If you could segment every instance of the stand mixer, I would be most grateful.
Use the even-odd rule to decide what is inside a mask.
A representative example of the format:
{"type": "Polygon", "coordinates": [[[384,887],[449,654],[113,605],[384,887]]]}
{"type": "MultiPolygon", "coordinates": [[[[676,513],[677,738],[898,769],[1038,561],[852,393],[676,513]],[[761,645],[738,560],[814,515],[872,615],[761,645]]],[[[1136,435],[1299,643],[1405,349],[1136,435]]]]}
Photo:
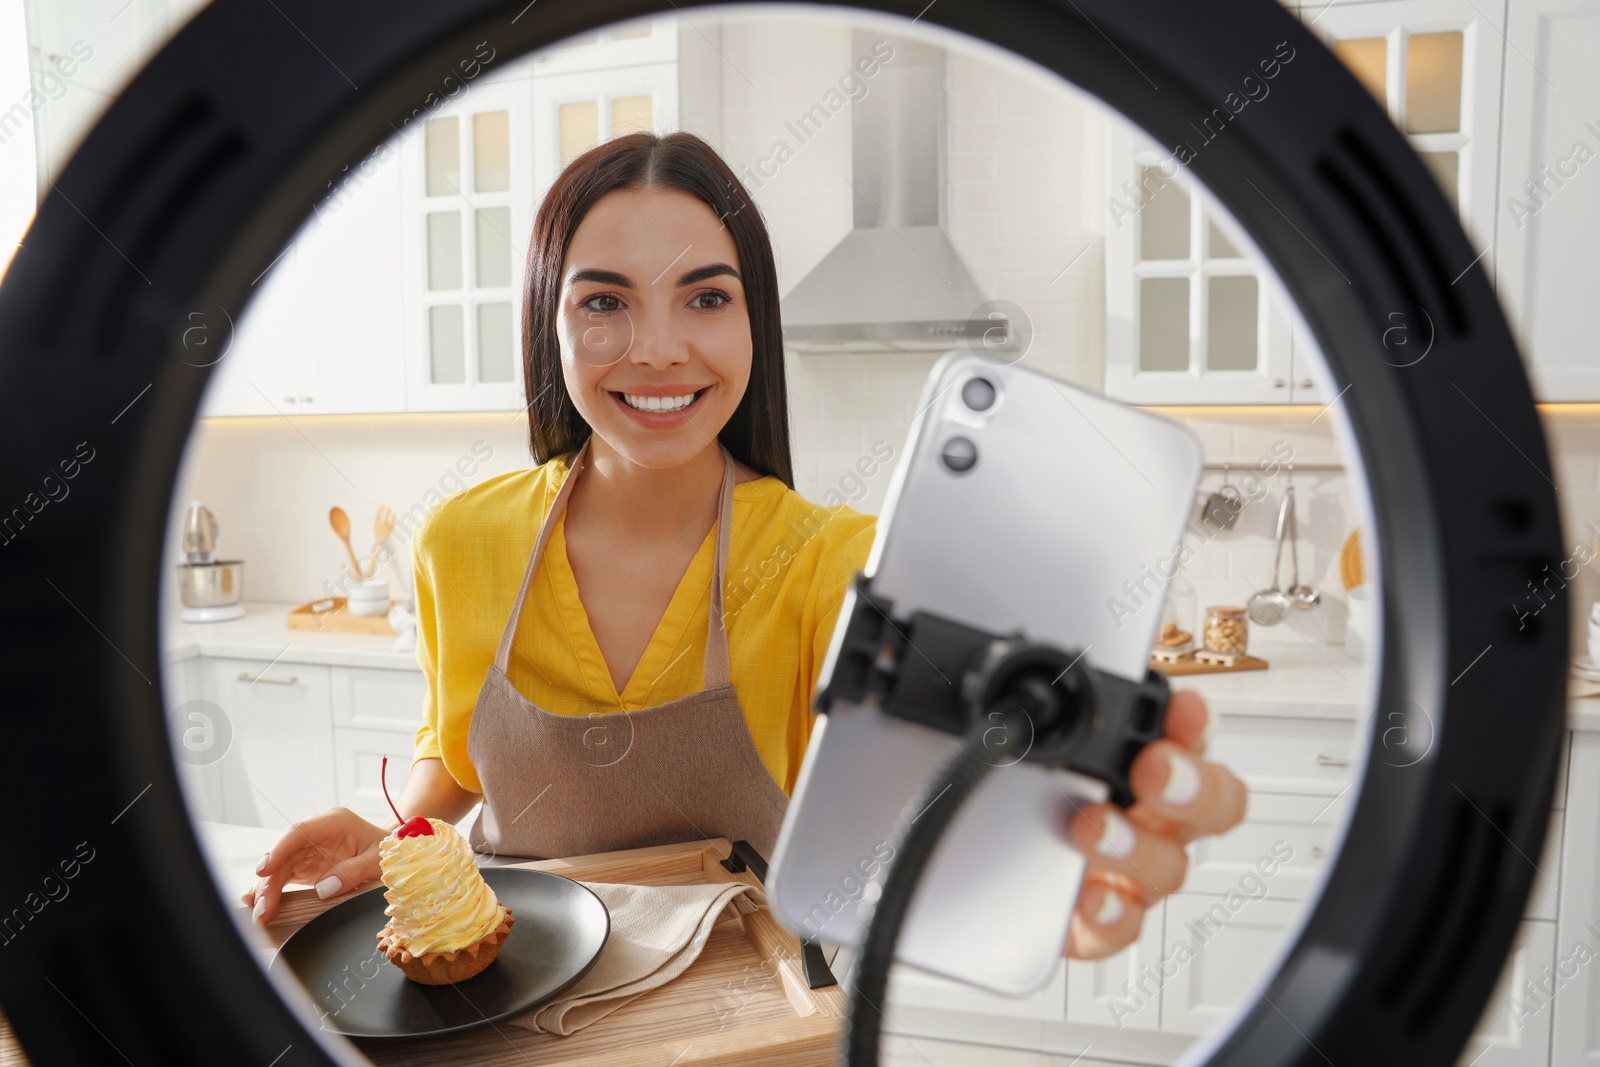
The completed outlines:
{"type": "Polygon", "coordinates": [[[242,604],[243,582],[242,561],[217,560],[215,548],[219,528],[211,512],[196,499],[186,511],[182,529],[182,546],[186,562],[178,565],[180,598],[184,608],[180,619],[187,623],[219,622],[240,618],[246,614],[242,604]]]}

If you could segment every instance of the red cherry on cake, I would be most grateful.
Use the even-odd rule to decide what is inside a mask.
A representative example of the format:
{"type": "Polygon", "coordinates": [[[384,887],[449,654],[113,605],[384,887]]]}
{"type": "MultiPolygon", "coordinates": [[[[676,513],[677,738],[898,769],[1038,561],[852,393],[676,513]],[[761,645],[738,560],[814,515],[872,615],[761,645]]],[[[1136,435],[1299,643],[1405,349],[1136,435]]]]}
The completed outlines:
{"type": "MultiPolygon", "coordinates": [[[[420,815],[407,820],[402,820],[401,826],[395,831],[397,837],[402,839],[415,836],[432,836],[434,831],[429,820],[425,817],[420,815]]],[[[402,818],[387,793],[386,779],[387,755],[382,760],[380,775],[380,783],[387,801],[398,820],[402,818]]]]}

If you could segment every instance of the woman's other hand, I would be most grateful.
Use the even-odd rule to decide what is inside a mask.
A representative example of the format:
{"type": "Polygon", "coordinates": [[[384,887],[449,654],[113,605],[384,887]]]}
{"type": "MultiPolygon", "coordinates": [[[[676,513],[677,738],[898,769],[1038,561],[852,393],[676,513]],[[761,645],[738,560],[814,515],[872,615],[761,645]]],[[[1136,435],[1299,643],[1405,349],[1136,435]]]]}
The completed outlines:
{"type": "Polygon", "coordinates": [[[258,883],[240,897],[243,903],[253,907],[253,918],[264,927],[275,915],[284,885],[292,882],[313,885],[319,896],[325,899],[345,893],[380,878],[379,843],[391,832],[370,822],[345,807],[335,807],[291,825],[257,867],[258,883]]]}
{"type": "Polygon", "coordinates": [[[1200,837],[1224,833],[1238,824],[1245,814],[1247,795],[1244,783],[1224,766],[1203,759],[1208,711],[1202,698],[1195,691],[1179,691],[1171,697],[1163,738],[1148,744],[1133,763],[1129,777],[1136,802],[1125,811],[1109,804],[1085,805],[1075,814],[1070,832],[1089,862],[1064,952],[1071,958],[1100,959],[1118,952],[1136,940],[1146,911],[1183,884],[1189,860],[1184,846],[1200,837]]]}

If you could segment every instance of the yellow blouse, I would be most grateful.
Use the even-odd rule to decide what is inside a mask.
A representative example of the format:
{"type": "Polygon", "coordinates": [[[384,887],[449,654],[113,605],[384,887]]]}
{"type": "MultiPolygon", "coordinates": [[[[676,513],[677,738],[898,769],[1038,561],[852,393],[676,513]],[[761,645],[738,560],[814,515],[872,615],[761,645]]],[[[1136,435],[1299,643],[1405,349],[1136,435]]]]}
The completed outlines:
{"type": "MultiPolygon", "coordinates": [[[[814,689],[845,591],[867,559],[877,520],[842,503],[829,509],[809,502],[771,475],[735,485],[724,603],[733,683],[757,751],[776,782],[791,795],[810,735],[814,689]]],[[[570,466],[571,452],[535,467],[488,479],[443,501],[413,535],[418,632],[417,656],[429,686],[413,759],[440,758],[457,782],[470,793],[483,790],[466,751],[469,723],[540,527],[570,466]]],[[[652,707],[704,689],[703,662],[715,546],[714,527],[696,553],[623,693],[618,694],[592,632],[565,549],[564,518],[556,523],[533,581],[509,659],[508,680],[529,700],[551,713],[581,715],[652,707]]]]}

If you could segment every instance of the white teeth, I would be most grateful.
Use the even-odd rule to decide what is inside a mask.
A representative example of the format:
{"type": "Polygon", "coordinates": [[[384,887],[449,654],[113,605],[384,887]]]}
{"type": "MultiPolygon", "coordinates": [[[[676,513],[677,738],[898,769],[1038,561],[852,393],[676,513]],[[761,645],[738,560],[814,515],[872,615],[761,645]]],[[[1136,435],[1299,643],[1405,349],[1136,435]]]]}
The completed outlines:
{"type": "Polygon", "coordinates": [[[691,393],[676,397],[663,398],[622,393],[624,400],[630,406],[636,409],[651,411],[676,411],[686,407],[693,402],[697,394],[691,393]]]}

